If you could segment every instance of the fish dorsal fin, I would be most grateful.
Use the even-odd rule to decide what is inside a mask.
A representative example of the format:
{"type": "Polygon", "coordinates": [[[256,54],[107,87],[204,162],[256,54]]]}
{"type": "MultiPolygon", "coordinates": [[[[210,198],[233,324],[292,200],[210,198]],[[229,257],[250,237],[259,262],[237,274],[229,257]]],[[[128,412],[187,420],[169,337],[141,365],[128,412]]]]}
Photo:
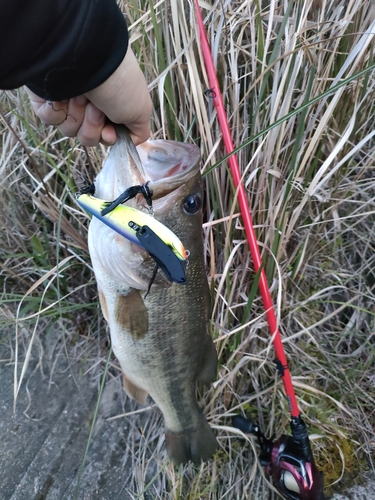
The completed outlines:
{"type": "Polygon", "coordinates": [[[145,405],[147,400],[148,392],[142,389],[134,383],[123,373],[123,383],[124,389],[127,395],[131,398],[135,400],[139,403],[143,405],[145,405]]]}

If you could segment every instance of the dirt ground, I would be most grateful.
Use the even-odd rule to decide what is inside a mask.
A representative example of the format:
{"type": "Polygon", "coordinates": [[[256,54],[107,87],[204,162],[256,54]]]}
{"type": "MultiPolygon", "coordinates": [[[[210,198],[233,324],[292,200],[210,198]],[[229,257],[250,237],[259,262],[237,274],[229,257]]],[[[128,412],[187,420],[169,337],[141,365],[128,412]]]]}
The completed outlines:
{"type": "MultiPolygon", "coordinates": [[[[1,402],[0,423],[0,500],[120,500],[132,500],[155,474],[157,465],[151,460],[143,480],[139,481],[139,491],[133,492],[128,485],[134,482],[134,475],[141,474],[133,462],[134,455],[140,447],[146,448],[142,431],[151,415],[162,422],[157,408],[126,418],[111,420],[107,418],[140,409],[137,405],[128,399],[122,389],[119,378],[110,377],[104,388],[91,444],[83,469],[81,469],[97,402],[101,375],[92,370],[87,375],[82,374],[88,369],[87,363],[72,360],[69,367],[65,351],[49,358],[45,351],[39,367],[37,355],[33,357],[18,398],[15,414],[13,410],[13,389],[14,363],[6,363],[10,352],[0,343],[0,398],[1,402]]],[[[146,493],[142,498],[153,498],[146,493]]]]}

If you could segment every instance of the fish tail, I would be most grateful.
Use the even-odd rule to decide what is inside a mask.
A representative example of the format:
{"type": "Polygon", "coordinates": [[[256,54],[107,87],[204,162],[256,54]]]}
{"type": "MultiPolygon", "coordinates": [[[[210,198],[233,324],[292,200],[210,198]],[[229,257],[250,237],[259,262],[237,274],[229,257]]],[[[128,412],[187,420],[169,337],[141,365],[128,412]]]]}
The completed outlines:
{"type": "Polygon", "coordinates": [[[169,457],[176,465],[187,463],[189,461],[199,464],[201,461],[205,461],[212,457],[218,445],[218,443],[214,434],[206,419],[202,414],[199,417],[198,425],[194,428],[186,430],[180,433],[173,432],[167,429],[165,437],[166,439],[166,446],[169,457]]]}

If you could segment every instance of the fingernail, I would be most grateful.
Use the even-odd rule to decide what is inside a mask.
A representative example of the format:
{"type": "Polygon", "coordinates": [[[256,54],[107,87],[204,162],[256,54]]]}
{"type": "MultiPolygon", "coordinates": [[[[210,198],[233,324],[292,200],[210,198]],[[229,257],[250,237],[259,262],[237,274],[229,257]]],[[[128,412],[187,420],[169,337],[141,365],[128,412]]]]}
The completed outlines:
{"type": "Polygon", "coordinates": [[[91,103],[87,105],[86,114],[89,121],[96,124],[101,122],[104,116],[102,112],[92,104],[91,103]]]}

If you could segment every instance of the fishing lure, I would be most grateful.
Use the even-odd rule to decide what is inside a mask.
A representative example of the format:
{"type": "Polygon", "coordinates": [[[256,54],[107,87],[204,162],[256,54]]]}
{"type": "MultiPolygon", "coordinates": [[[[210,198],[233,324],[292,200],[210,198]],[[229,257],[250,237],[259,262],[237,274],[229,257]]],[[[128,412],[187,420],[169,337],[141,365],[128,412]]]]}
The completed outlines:
{"type": "MultiPolygon", "coordinates": [[[[76,198],[79,205],[92,215],[100,220],[123,237],[141,246],[146,250],[170,281],[182,284],[186,284],[185,266],[187,258],[187,253],[182,243],[176,235],[163,224],[150,215],[134,208],[117,203],[118,199],[111,203],[93,196],[95,192],[94,186],[90,186],[83,189],[77,193],[76,198]],[[116,203],[115,207],[107,210],[112,204],[116,203]]],[[[140,192],[138,189],[134,196],[140,192]]],[[[157,269],[157,267],[153,277],[154,279],[157,269]]]]}

